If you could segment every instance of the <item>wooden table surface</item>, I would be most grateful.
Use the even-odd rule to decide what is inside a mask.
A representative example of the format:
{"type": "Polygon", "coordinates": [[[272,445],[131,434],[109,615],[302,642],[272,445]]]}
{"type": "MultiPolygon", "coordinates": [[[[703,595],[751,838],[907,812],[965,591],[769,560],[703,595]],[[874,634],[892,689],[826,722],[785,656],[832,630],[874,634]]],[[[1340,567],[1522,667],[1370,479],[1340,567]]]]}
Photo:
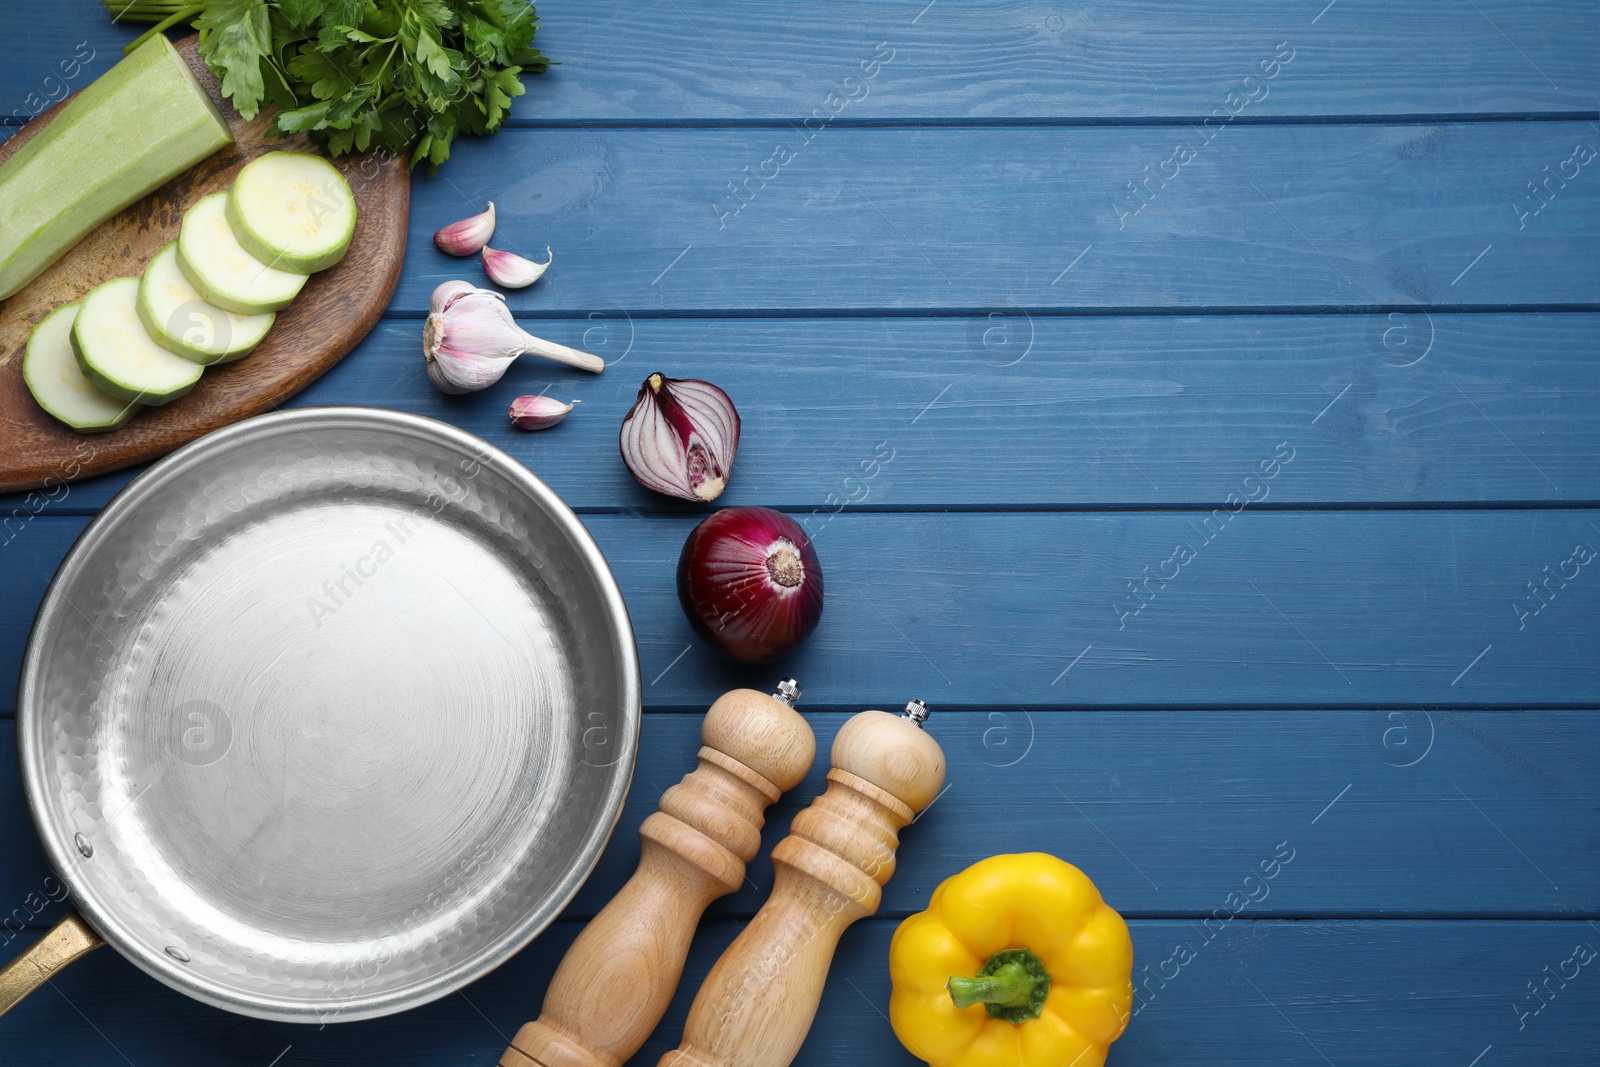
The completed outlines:
{"type": "MultiPolygon", "coordinates": [[[[828,571],[823,625],[790,663],[824,746],[848,712],[924,698],[951,763],[948,792],[908,832],[880,914],[847,933],[800,1064],[912,1065],[885,1021],[888,938],[942,878],[995,851],[1049,850],[1086,870],[1133,927],[1139,1000],[1111,1064],[1574,1064],[1600,1061],[1600,962],[1572,969],[1600,944],[1600,563],[1600,439],[1600,10],[1589,0],[1308,0],[1275,4],[1029,0],[775,4],[545,0],[539,44],[563,65],[534,80],[499,136],[461,146],[436,179],[414,181],[411,243],[397,296],[374,334],[295,403],[371,403],[445,418],[511,451],[577,508],[614,566],[638,629],[647,711],[633,795],[602,865],[562,920],[509,965],[459,994],[397,1018],[322,1028],[262,1024],[197,1005],[100,951],[0,1020],[0,1065],[489,1065],[537,1003],[566,943],[633,869],[637,825],[691,763],[700,712],[722,690],[777,675],[725,667],[693,639],[674,599],[673,561],[700,509],[673,506],[633,485],[616,456],[616,427],[642,377],[655,370],[722,383],[740,405],[745,435],[726,503],[774,505],[804,518],[828,571]],[[428,234],[490,200],[499,208],[498,245],[556,253],[548,278],[508,299],[528,329],[610,359],[597,379],[528,358],[485,394],[444,399],[425,380],[417,337],[431,287],[478,270],[435,252],[428,234]],[[506,425],[509,397],[544,390],[584,404],[555,432],[529,436],[506,425]]],[[[16,669],[38,599],[73,539],[126,475],[0,505],[0,748],[11,750],[16,669]]],[[[60,61],[88,55],[74,88],[108,68],[130,35],[90,0],[0,11],[0,109],[14,125],[60,90],[60,61]]],[[[59,912],[7,750],[0,773],[0,957],[14,954],[59,912]]],[[[648,1065],[675,1043],[697,982],[772,885],[765,854],[744,889],[711,909],[668,1018],[634,1063],[648,1065]]],[[[772,811],[768,846],[821,787],[821,768],[772,811]]]]}

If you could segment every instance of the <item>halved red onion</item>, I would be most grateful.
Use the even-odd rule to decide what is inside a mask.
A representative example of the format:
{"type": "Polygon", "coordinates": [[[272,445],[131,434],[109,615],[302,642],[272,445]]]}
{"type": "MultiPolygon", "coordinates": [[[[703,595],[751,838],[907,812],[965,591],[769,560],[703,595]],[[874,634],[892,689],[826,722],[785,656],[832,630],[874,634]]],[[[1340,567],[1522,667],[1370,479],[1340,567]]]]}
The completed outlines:
{"type": "Polygon", "coordinates": [[[676,578],[680,602],[696,634],[725,655],[741,662],[764,662],[785,655],[805,640],[815,628],[823,612],[823,574],[817,554],[800,526],[786,515],[763,507],[725,508],[708,517],[690,533],[680,556],[676,578]]]}
{"type": "Polygon", "coordinates": [[[692,379],[669,379],[658,372],[649,376],[641,386],[635,404],[624,419],[618,441],[624,462],[637,481],[646,488],[681,499],[706,502],[714,499],[725,489],[740,437],[740,417],[727,393],[711,383],[692,379]]]}

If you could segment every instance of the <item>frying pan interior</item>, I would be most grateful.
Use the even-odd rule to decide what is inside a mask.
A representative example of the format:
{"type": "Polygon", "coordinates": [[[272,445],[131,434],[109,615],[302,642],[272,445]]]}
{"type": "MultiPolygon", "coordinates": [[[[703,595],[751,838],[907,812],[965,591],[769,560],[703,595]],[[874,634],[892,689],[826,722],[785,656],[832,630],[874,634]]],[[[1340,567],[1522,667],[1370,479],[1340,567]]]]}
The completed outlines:
{"type": "Polygon", "coordinates": [[[73,549],[41,607],[24,666],[17,725],[26,791],[44,848],[93,927],[145,971],[198,999],[245,1014],[288,1021],[361,1019],[400,1010],[449,993],[501,963],[549,923],[586,878],[615,824],[632,771],[639,719],[639,672],[626,610],[605,562],[578,520],[539,480],[482,441],[429,419],[372,409],[319,408],[272,415],[219,431],[156,466],[111,503],[73,549]]]}

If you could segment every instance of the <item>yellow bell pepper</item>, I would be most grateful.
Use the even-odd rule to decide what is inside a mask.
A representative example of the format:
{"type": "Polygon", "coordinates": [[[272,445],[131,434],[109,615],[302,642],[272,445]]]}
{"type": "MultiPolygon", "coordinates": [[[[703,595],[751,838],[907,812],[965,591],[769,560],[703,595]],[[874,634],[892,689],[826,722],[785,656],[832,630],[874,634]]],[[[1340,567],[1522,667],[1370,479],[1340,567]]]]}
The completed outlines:
{"type": "Polygon", "coordinates": [[[890,1020],[902,1045],[933,1067],[1101,1067],[1111,1043],[1124,1033],[1132,1006],[1132,945],[1125,921],[1103,899],[1093,882],[1074,866],[1043,852],[993,856],[944,881],[934,892],[927,910],[909,917],[898,928],[890,946],[890,1020]]]}

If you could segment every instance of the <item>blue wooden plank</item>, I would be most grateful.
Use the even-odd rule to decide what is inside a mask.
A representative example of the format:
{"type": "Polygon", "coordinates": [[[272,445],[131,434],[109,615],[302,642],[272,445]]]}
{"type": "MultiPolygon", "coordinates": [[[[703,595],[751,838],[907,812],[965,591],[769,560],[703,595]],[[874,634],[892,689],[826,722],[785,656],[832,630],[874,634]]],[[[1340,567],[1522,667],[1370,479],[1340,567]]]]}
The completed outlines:
{"type": "MultiPolygon", "coordinates": [[[[1028,706],[1595,706],[1600,703],[1600,661],[1593,655],[1600,589],[1593,553],[1600,549],[1600,527],[1592,510],[1270,512],[1248,507],[1272,480],[1252,466],[1238,472],[1237,505],[1206,512],[807,515],[827,577],[827,605],[818,631],[784,666],[807,679],[816,705],[897,704],[916,694],[937,706],[1028,706]]],[[[673,576],[682,542],[695,516],[590,515],[584,518],[619,579],[637,632],[649,704],[699,706],[733,683],[770,681],[769,672],[723,664],[693,637],[678,605],[673,576]]],[[[0,590],[0,700],[9,701],[29,624],[46,581],[85,520],[43,514],[6,547],[0,590]]]]}
{"type": "MultiPolygon", "coordinates": [[[[940,880],[973,860],[975,846],[989,852],[1050,851],[1078,863],[1128,916],[1204,918],[1235,892],[1251,894],[1247,917],[1600,917],[1600,855],[1591,845],[1600,833],[1600,714],[1587,712],[1082,712],[1028,712],[1014,708],[1001,711],[936,711],[928,727],[947,752],[949,790],[905,835],[896,875],[884,891],[883,914],[902,916],[919,909],[940,880]],[[1261,887],[1258,868],[1282,843],[1285,873],[1261,887]]],[[[637,829],[665,789],[693,768],[701,715],[647,713],[633,787],[616,835],[566,917],[589,918],[620,888],[638,861],[637,829]]],[[[0,943],[56,918],[65,894],[39,853],[16,778],[12,722],[0,722],[0,943]]],[[[749,917],[773,884],[768,851],[800,809],[825,788],[826,756],[770,813],[762,855],[749,865],[750,882],[711,909],[714,916],[749,917]]],[[[824,755],[846,714],[811,711],[809,717],[824,755]]]]}
{"type": "MultiPolygon", "coordinates": [[[[1481,1063],[1590,1063],[1594,1056],[1593,1020],[1600,1004],[1593,954],[1600,949],[1600,933],[1584,922],[1236,922],[1210,940],[1191,922],[1135,921],[1130,924],[1139,976],[1166,963],[1166,979],[1131,1020],[1128,1034],[1111,1050],[1110,1064],[1210,1067],[1399,1063],[1421,1067],[1463,1067],[1493,1046],[1481,1063]],[[1550,997],[1535,1001],[1527,988],[1549,976],[1550,997]],[[1190,949],[1183,965],[1168,963],[1179,944],[1190,949]]],[[[577,928],[561,922],[519,957],[464,992],[392,1019],[320,1027],[261,1023],[200,1006],[145,977],[105,949],[78,963],[0,1020],[0,1065],[26,1067],[47,1063],[90,1065],[264,1065],[281,1055],[278,1067],[493,1064],[519,1025],[535,1014],[547,980],[577,928]]],[[[911,1067],[918,1062],[899,1045],[884,1015],[889,989],[886,960],[893,921],[865,920],[846,932],[798,1066],[911,1067]]],[[[739,931],[736,923],[710,922],[702,926],[679,989],[660,1027],[630,1064],[651,1067],[678,1043],[691,997],[718,954],[739,931]]]]}
{"type": "MultiPolygon", "coordinates": [[[[1064,515],[839,516],[819,527],[818,546],[829,576],[828,612],[813,639],[792,660],[794,669],[823,677],[818,699],[899,699],[910,687],[932,702],[972,705],[1062,703],[1115,706],[1277,704],[1594,703],[1600,695],[1600,662],[1593,655],[1600,588],[1575,561],[1600,547],[1592,512],[1250,513],[1244,497],[1264,484],[1258,471],[1242,471],[1237,512],[1064,515]]],[[[687,633],[669,576],[678,551],[678,537],[623,518],[595,517],[588,522],[620,576],[638,629],[647,678],[689,647],[680,667],[650,687],[654,700],[689,691],[722,670],[687,633]]]]}
{"type": "MultiPolygon", "coordinates": [[[[601,377],[579,374],[531,357],[518,363],[499,386],[468,397],[444,397],[424,379],[415,321],[385,321],[349,358],[291,403],[295,406],[352,402],[404,409],[460,425],[514,454],[579,509],[676,510],[676,505],[635,485],[616,453],[617,428],[649,371],[716,381],[736,399],[745,427],[731,488],[718,502],[794,508],[1219,506],[1270,446],[1291,439],[1299,449],[1263,505],[1600,500],[1600,378],[1592,355],[1600,317],[1588,314],[1122,317],[1030,317],[1018,311],[990,318],[689,320],[614,316],[526,322],[543,336],[603,353],[615,361],[601,377]],[[583,403],[557,431],[532,435],[510,427],[504,409],[512,396],[546,390],[583,403]]],[[[89,514],[101,506],[132,473],[80,484],[47,500],[50,514],[89,514]]],[[[47,497],[0,496],[0,546],[47,497]]]]}
{"type": "Polygon", "coordinates": [[[582,16],[565,4],[540,4],[552,49],[564,64],[513,111],[531,121],[804,118],[819,110],[845,121],[945,117],[981,120],[1209,115],[1233,90],[1255,96],[1261,117],[1466,113],[1499,114],[1594,108],[1600,20],[1592,6],[1571,2],[1529,8],[1506,3],[1481,3],[1479,13],[1439,0],[1397,7],[1372,0],[1348,0],[1319,18],[1323,4],[1279,5],[1270,10],[1241,3],[1207,4],[1203,18],[1182,2],[1076,3],[1047,8],[1009,0],[957,4],[832,2],[777,9],[759,3],[656,5],[642,18],[635,4],[585,4],[582,16]],[[1442,24],[1450,25],[1451,47],[1438,47],[1442,24]],[[861,63],[888,56],[874,77],[861,63]],[[1287,65],[1264,63],[1274,56],[1293,55],[1287,65]],[[1281,70],[1261,88],[1261,74],[1281,70]],[[832,91],[849,103],[825,102],[832,91]]]}
{"type": "MultiPolygon", "coordinates": [[[[818,112],[836,122],[947,118],[985,121],[1207,116],[1234,92],[1250,98],[1239,121],[1268,117],[1478,114],[1514,115],[1594,110],[1600,18],[1584,0],[1560,0],[1531,7],[1508,0],[1482,0],[1475,10],[1444,0],[1423,0],[1399,7],[1374,0],[1344,0],[1324,14],[1316,3],[1272,9],[1236,2],[1207,5],[1203,19],[1177,0],[1131,4],[1079,3],[1047,9],[1013,0],[940,4],[921,15],[924,3],[852,3],[841,0],[775,7],[758,3],[625,4],[619,1],[543,0],[539,45],[562,65],[535,80],[513,109],[514,121],[540,123],[800,121],[818,112]],[[1293,51],[1288,65],[1273,62],[1281,43],[1293,51]],[[1440,27],[1449,26],[1450,45],[1440,46],[1440,27]]],[[[43,19],[18,6],[0,13],[0,115],[29,115],[28,95],[47,98],[60,61],[84,43],[95,51],[91,74],[105,68],[136,29],[113,26],[98,0],[60,0],[43,19]]]]}
{"type": "Polygon", "coordinates": [[[507,297],[519,313],[570,314],[619,307],[671,313],[748,310],[911,311],[926,309],[1163,309],[1593,305],[1600,296],[1600,182],[1586,176],[1600,164],[1600,137],[1587,121],[1399,126],[1333,125],[1249,126],[1208,136],[1191,127],[912,129],[838,129],[806,139],[789,130],[510,130],[489,141],[461,146],[448,180],[415,184],[406,265],[392,309],[421,314],[434,287],[446,278],[480,276],[478,267],[438,253],[428,238],[440,226],[495,201],[500,219],[495,242],[531,254],[553,247],[556,265],[541,285],[507,297]]]}
{"type": "Polygon", "coordinates": [[[60,0],[45,13],[10,4],[0,14],[0,139],[10,138],[15,129],[106,72],[122,57],[121,49],[138,31],[114,24],[99,0],[60,0]]]}

